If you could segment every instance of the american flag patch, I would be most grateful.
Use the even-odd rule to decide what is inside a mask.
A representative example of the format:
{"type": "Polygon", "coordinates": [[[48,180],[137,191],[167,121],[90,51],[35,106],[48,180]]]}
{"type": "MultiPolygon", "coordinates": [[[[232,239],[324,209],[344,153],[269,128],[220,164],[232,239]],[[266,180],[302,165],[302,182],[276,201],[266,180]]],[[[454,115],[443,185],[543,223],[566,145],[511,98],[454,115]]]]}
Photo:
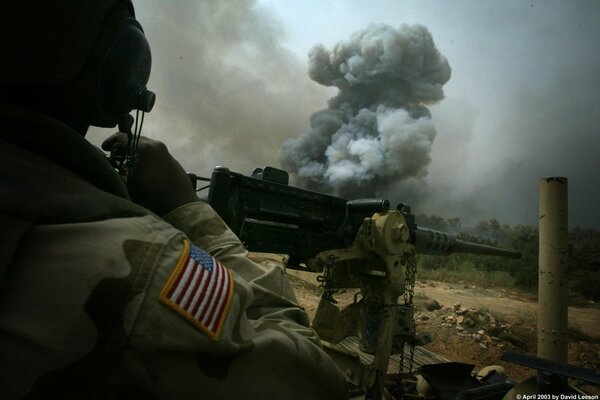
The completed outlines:
{"type": "Polygon", "coordinates": [[[160,301],[168,306],[184,317],[214,340],[218,340],[233,294],[234,281],[229,270],[224,267],[219,261],[201,249],[195,246],[186,240],[182,254],[174,270],[159,295],[160,301]]]}

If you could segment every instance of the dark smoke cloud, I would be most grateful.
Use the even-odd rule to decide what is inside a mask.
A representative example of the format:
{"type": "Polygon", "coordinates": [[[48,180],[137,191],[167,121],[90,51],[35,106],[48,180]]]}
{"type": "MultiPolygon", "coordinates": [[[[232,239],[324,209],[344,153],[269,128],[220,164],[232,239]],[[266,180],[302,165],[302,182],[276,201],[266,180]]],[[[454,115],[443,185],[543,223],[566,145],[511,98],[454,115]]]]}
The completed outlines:
{"type": "Polygon", "coordinates": [[[338,87],[340,93],[329,101],[329,107],[312,115],[310,119],[311,130],[302,136],[285,142],[281,151],[281,163],[284,168],[293,173],[299,186],[349,197],[368,197],[387,193],[391,188],[409,179],[419,179],[425,176],[436,131],[426,105],[443,99],[442,87],[450,77],[450,68],[446,59],[439,53],[428,30],[420,25],[409,26],[403,25],[397,30],[387,25],[371,25],[368,29],[354,33],[348,41],[339,43],[329,52],[322,44],[315,47],[309,52],[309,77],[322,85],[338,87]]]}

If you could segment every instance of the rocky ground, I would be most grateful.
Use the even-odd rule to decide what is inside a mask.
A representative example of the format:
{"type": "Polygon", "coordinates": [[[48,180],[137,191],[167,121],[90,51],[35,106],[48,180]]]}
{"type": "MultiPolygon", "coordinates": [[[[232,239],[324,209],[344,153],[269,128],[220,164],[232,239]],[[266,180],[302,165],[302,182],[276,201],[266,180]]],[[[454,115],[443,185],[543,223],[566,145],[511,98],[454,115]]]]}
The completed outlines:
{"type": "MultiPolygon", "coordinates": [[[[529,369],[500,361],[502,354],[506,351],[511,351],[535,355],[537,343],[536,334],[536,313],[537,306],[531,295],[514,290],[494,288],[485,288],[437,282],[418,281],[416,285],[414,301],[416,313],[417,333],[428,334],[432,341],[424,347],[451,360],[474,364],[476,369],[489,365],[501,364],[511,378],[518,381],[534,375],[529,369]]],[[[569,351],[569,363],[600,371],[600,309],[593,304],[588,307],[569,307],[570,336],[569,351]]],[[[290,276],[300,303],[306,310],[313,317],[320,298],[320,291],[313,276],[291,271],[290,276]]],[[[347,291],[335,295],[342,305],[351,303],[355,292],[347,291]]],[[[600,388],[587,385],[586,389],[594,393],[600,393],[600,388]]]]}

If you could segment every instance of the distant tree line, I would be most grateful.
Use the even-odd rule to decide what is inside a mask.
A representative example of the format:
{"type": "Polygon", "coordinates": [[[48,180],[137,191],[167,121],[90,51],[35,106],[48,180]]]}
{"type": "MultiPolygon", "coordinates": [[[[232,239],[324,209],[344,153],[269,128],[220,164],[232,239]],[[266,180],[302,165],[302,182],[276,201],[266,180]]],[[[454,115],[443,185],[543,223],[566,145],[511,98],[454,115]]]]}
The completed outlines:
{"type": "MultiPolygon", "coordinates": [[[[493,218],[488,221],[482,221],[473,227],[464,227],[459,218],[451,218],[447,219],[434,215],[419,214],[416,218],[418,224],[429,228],[446,231],[457,234],[460,239],[478,243],[515,249],[523,254],[521,259],[513,259],[465,254],[459,254],[447,257],[422,256],[421,268],[433,270],[442,268],[446,270],[473,270],[489,273],[497,271],[504,271],[509,273],[515,286],[532,291],[537,290],[538,273],[539,228],[528,225],[518,225],[512,226],[500,223],[497,219],[493,218]]],[[[577,227],[569,231],[568,261],[570,290],[580,294],[591,300],[600,301],[600,232],[592,229],[584,229],[577,227]]]]}

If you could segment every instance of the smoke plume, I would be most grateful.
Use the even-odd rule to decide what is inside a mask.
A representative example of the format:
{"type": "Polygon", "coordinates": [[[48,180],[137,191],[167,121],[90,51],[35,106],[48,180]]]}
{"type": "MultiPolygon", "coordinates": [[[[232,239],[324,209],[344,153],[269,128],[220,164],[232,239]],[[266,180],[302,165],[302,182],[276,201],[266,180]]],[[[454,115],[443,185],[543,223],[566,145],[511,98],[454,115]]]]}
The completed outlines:
{"type": "Polygon", "coordinates": [[[366,197],[380,195],[399,185],[412,186],[427,175],[431,149],[436,133],[427,106],[444,98],[442,86],[450,79],[451,70],[446,59],[437,49],[427,28],[420,25],[402,25],[398,30],[386,25],[371,25],[366,29],[353,34],[348,41],[339,43],[330,52],[322,45],[315,46],[309,53],[309,74],[311,79],[325,86],[336,86],[339,90],[339,94],[328,101],[328,108],[314,113],[310,119],[311,130],[302,136],[285,141],[281,151],[281,166],[294,175],[296,183],[307,188],[348,197],[366,197]]]}

